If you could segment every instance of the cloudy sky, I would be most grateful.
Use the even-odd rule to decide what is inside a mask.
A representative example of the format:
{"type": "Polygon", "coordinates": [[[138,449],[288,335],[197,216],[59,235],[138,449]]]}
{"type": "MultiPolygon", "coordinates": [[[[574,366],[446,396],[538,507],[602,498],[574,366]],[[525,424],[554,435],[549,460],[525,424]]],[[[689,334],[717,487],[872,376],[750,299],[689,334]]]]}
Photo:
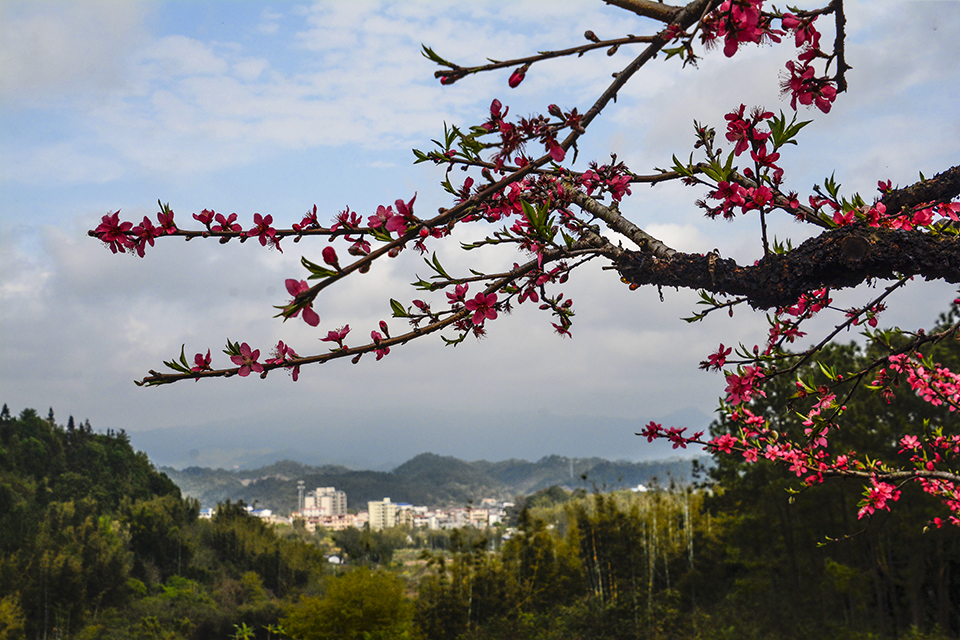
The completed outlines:
{"type": "MultiPolygon", "coordinates": [[[[465,126],[482,122],[494,97],[519,114],[543,111],[549,103],[586,110],[615,71],[629,62],[632,50],[537,65],[515,91],[507,87],[508,72],[485,74],[441,89],[419,49],[422,42],[457,63],[472,64],[580,44],[587,28],[604,38],[652,33],[652,24],[595,0],[555,2],[319,2],[312,4],[237,2],[2,2],[0,6],[0,399],[17,412],[28,406],[90,420],[96,429],[123,428],[157,460],[169,464],[244,464],[284,453],[312,462],[337,461],[360,467],[386,467],[425,450],[470,459],[535,458],[550,454],[638,459],[666,455],[631,435],[647,420],[680,413],[697,428],[697,411],[710,416],[724,387],[721,376],[697,371],[697,363],[718,345],[761,340],[766,320],[747,312],[690,326],[678,319],[696,309],[694,292],[628,291],[612,273],[591,265],[574,276],[565,290],[577,309],[572,339],[559,339],[545,316],[526,306],[489,325],[489,337],[450,348],[430,338],[355,366],[340,361],[304,369],[297,384],[278,371],[266,379],[220,379],[141,390],[132,383],[186,346],[187,355],[212,348],[216,358],[227,337],[267,351],[281,338],[303,355],[324,349],[316,338],[348,322],[362,336],[390,315],[387,300],[420,297],[407,284],[426,269],[412,250],[319,299],[320,328],[273,319],[272,305],[285,303],[284,278],[306,276],[298,266],[300,254],[317,259],[323,241],[287,244],[283,255],[252,244],[163,241],[143,259],[113,255],[85,232],[114,210],[130,221],[156,215],[158,198],[170,203],[181,226],[203,208],[237,213],[246,227],[258,211],[287,227],[315,204],[325,221],[347,206],[363,214],[416,193],[420,215],[448,204],[436,168],[412,165],[411,148],[428,149],[447,121],[465,126]]],[[[904,185],[958,163],[960,74],[954,36],[960,28],[960,2],[848,3],[849,94],[841,96],[830,115],[805,110],[800,116],[814,120],[783,158],[788,183],[804,195],[833,171],[846,190],[873,196],[878,178],[904,185]]],[[[779,72],[794,50],[788,46],[745,49],[732,59],[711,51],[696,70],[658,59],[641,73],[582,140],[577,168],[615,152],[639,173],[691,152],[693,119],[723,127],[723,114],[743,103],[787,110],[778,88],[779,72]]],[[[730,224],[703,219],[691,203],[703,193],[672,184],[635,190],[623,207],[638,224],[677,248],[752,260],[760,256],[756,222],[745,217],[730,224]]],[[[893,300],[887,323],[928,327],[952,297],[950,287],[917,283],[893,300]]],[[[474,259],[491,268],[515,257],[465,255],[454,246],[436,246],[444,265],[462,274],[474,259]]],[[[805,230],[786,220],[774,225],[777,236],[803,240],[805,230]]],[[[864,297],[856,292],[837,301],[851,305],[864,297]]]]}

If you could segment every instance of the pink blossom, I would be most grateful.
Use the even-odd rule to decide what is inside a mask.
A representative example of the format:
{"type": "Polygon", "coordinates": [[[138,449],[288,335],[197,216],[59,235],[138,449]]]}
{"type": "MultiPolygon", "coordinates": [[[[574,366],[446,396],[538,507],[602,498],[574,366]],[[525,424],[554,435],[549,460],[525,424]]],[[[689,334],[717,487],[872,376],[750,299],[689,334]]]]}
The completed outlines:
{"type": "Polygon", "coordinates": [[[684,450],[687,446],[687,441],[682,434],[687,428],[679,428],[671,427],[666,431],[666,436],[673,444],[672,449],[683,448],[684,450]]]}
{"type": "Polygon", "coordinates": [[[660,437],[662,430],[661,424],[650,421],[642,430],[641,432],[635,435],[646,437],[648,442],[652,442],[656,438],[660,437]]]}
{"type": "Polygon", "coordinates": [[[132,222],[119,222],[119,210],[114,213],[105,215],[102,218],[101,224],[93,231],[96,237],[109,246],[113,253],[125,253],[125,248],[134,248],[134,242],[127,235],[133,226],[132,222]]]}
{"type": "Polygon", "coordinates": [[[558,163],[563,161],[565,157],[565,150],[557,143],[555,139],[551,138],[546,142],[546,147],[553,161],[558,163]]]}
{"type": "Polygon", "coordinates": [[[245,342],[240,345],[240,355],[231,356],[231,360],[234,364],[241,365],[238,374],[242,377],[246,377],[252,372],[263,373],[263,366],[257,362],[260,355],[260,350],[251,350],[250,346],[245,342]]]}
{"type": "Polygon", "coordinates": [[[838,225],[841,226],[849,225],[854,223],[855,211],[856,210],[852,209],[845,213],[841,210],[834,213],[833,218],[833,222],[838,225]]]}
{"type": "Polygon", "coordinates": [[[493,293],[485,295],[482,292],[477,294],[474,298],[465,302],[465,306],[467,310],[473,312],[472,321],[474,325],[482,325],[486,319],[496,319],[498,316],[495,306],[497,302],[497,295],[493,293]]]}
{"type": "Polygon", "coordinates": [[[905,435],[901,440],[902,447],[901,452],[905,450],[917,450],[920,446],[919,439],[913,435],[905,435]]]}
{"type": "Polygon", "coordinates": [[[765,393],[755,388],[763,375],[759,368],[749,367],[745,367],[740,370],[739,374],[727,374],[726,379],[728,384],[725,391],[728,395],[728,402],[732,405],[736,405],[750,401],[754,393],[764,397],[765,393]]]}
{"type": "Polygon", "coordinates": [[[449,303],[454,304],[463,301],[467,292],[469,287],[468,283],[455,285],[454,293],[446,293],[449,303]]]}
{"type": "Polygon", "coordinates": [[[146,243],[153,247],[155,243],[154,238],[163,234],[162,229],[155,227],[147,216],[144,216],[142,223],[131,230],[131,235],[136,238],[135,247],[138,255],[142,258],[144,254],[146,243]]]}
{"type": "Polygon", "coordinates": [[[214,211],[205,209],[199,214],[193,214],[193,218],[202,224],[204,224],[208,230],[210,229],[215,213],[214,211]]]}
{"type": "Polygon", "coordinates": [[[730,354],[733,348],[725,348],[723,344],[721,343],[717,352],[709,355],[707,360],[700,363],[700,368],[707,369],[713,369],[720,370],[726,362],[726,356],[730,354]]]}
{"type": "Polygon", "coordinates": [[[177,229],[176,225],[173,219],[174,217],[174,211],[164,206],[164,211],[158,212],[158,219],[160,227],[166,234],[173,234],[177,229]]]}
{"type": "Polygon", "coordinates": [[[376,346],[375,352],[376,354],[376,360],[378,361],[390,353],[390,348],[380,346],[383,339],[383,337],[379,332],[375,331],[371,331],[371,338],[376,346]]]}
{"type": "MultiPolygon", "coordinates": [[[[211,370],[211,352],[209,348],[206,355],[199,353],[195,354],[194,361],[195,365],[191,369],[192,372],[198,372],[211,370]]],[[[195,380],[199,382],[199,377],[195,380]]]]}
{"type": "Polygon", "coordinates": [[[316,228],[321,228],[317,218],[317,206],[313,205],[312,212],[308,210],[300,223],[295,223],[291,226],[295,231],[299,231],[316,228]]]}
{"type": "Polygon", "coordinates": [[[319,340],[329,342],[336,342],[340,349],[344,349],[344,341],[347,335],[351,330],[349,325],[345,325],[344,327],[329,331],[326,337],[319,340]]]}
{"type": "Polygon", "coordinates": [[[395,214],[391,207],[384,207],[383,205],[379,205],[375,214],[369,217],[368,222],[368,226],[372,228],[379,228],[385,225],[386,222],[395,215],[395,214]]]}
{"type": "Polygon", "coordinates": [[[858,513],[858,518],[862,518],[866,515],[872,514],[876,510],[881,509],[885,509],[889,511],[888,501],[898,501],[901,492],[892,485],[884,482],[878,482],[876,477],[871,477],[871,486],[864,491],[865,499],[861,502],[862,506],[858,513]]]}
{"type": "Polygon", "coordinates": [[[738,439],[728,434],[723,434],[713,439],[709,444],[714,447],[719,451],[725,453],[731,453],[734,446],[738,444],[738,439]]]}
{"type": "MultiPolygon", "coordinates": [[[[303,280],[298,281],[294,279],[285,279],[285,285],[288,293],[294,297],[290,304],[294,304],[302,293],[307,292],[310,288],[307,282],[303,280]]],[[[318,326],[320,319],[319,315],[312,309],[312,302],[308,302],[287,317],[297,317],[302,310],[303,318],[306,323],[311,326],[318,326]]]]}
{"type": "MultiPolygon", "coordinates": [[[[284,364],[293,359],[298,359],[300,356],[290,347],[282,341],[279,341],[273,352],[274,357],[265,361],[269,364],[284,364]]],[[[299,364],[291,366],[287,365],[291,370],[291,375],[294,382],[298,380],[300,368],[299,364]]]]}
{"type": "Polygon", "coordinates": [[[226,217],[221,214],[216,214],[215,219],[218,224],[213,226],[211,230],[214,232],[231,232],[238,233],[242,231],[241,225],[236,223],[237,217],[237,213],[233,213],[226,217]]]}
{"type": "Polygon", "coordinates": [[[254,213],[254,227],[247,231],[247,237],[259,236],[259,240],[262,246],[266,246],[269,240],[274,238],[276,231],[271,225],[273,221],[272,215],[261,216],[259,213],[254,213]]]}

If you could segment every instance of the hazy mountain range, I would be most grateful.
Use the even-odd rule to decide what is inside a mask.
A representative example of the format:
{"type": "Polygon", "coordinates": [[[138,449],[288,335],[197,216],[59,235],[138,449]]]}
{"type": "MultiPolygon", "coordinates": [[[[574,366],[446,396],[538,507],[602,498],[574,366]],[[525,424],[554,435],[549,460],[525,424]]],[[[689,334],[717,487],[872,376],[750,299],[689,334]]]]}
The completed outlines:
{"type": "MultiPolygon", "coordinates": [[[[296,508],[298,496],[297,481],[303,481],[307,490],[329,486],[345,491],[351,508],[365,509],[367,501],[389,497],[394,501],[434,507],[461,505],[487,498],[508,500],[556,485],[570,489],[607,490],[645,485],[690,484],[694,479],[692,474],[693,460],[679,458],[643,462],[611,461],[599,458],[571,458],[554,455],[532,462],[514,459],[497,462],[480,461],[468,462],[452,457],[426,453],[417,456],[388,472],[352,470],[344,466],[330,465],[315,467],[288,460],[251,470],[230,470],[193,467],[180,470],[165,466],[160,469],[172,478],[185,494],[200,500],[203,506],[211,507],[224,500],[240,500],[285,514],[296,508]]],[[[709,463],[709,458],[698,458],[701,463],[709,463]]]]}
{"type": "MultiPolygon", "coordinates": [[[[348,415],[322,410],[313,424],[296,423],[281,416],[251,416],[249,420],[211,423],[201,427],[175,427],[129,432],[133,447],[145,451],[156,465],[176,468],[201,467],[232,469],[254,469],[272,464],[278,460],[291,460],[308,466],[337,465],[352,469],[390,470],[425,451],[467,460],[539,459],[553,455],[580,458],[641,461],[703,454],[698,450],[673,450],[668,441],[649,442],[635,435],[652,418],[639,407],[636,420],[603,416],[558,414],[547,410],[524,412],[465,414],[433,412],[427,417],[421,412],[399,410],[388,416],[368,415],[361,411],[348,415]]],[[[655,419],[667,426],[689,427],[690,431],[705,429],[712,418],[695,408],[689,407],[655,419]]]]}

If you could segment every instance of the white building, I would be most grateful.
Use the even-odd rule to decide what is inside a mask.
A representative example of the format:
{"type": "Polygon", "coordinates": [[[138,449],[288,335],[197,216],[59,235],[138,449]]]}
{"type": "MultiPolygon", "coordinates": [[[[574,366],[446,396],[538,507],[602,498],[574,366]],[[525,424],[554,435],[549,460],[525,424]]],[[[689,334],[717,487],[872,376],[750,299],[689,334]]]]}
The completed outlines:
{"type": "Polygon", "coordinates": [[[397,504],[391,502],[390,498],[386,497],[381,501],[368,501],[369,526],[372,531],[380,530],[396,526],[397,522],[397,504]]]}
{"type": "Polygon", "coordinates": [[[347,514],[347,498],[345,492],[341,491],[337,491],[334,487],[318,487],[317,489],[304,497],[304,507],[302,511],[304,516],[332,516],[347,514]]]}

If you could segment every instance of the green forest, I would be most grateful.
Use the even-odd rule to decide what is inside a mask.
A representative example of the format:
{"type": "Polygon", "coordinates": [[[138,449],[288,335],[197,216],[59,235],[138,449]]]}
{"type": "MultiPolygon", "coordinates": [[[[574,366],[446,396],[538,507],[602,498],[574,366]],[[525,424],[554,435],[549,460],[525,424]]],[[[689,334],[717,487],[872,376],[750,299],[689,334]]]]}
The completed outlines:
{"type": "MultiPolygon", "coordinates": [[[[861,484],[840,479],[804,488],[790,472],[763,460],[751,464],[736,456],[718,456],[709,468],[700,468],[698,483],[642,493],[546,489],[520,500],[514,522],[489,529],[309,532],[301,526],[273,527],[248,514],[242,503],[223,502],[212,519],[199,519],[199,505],[132,447],[125,431],[96,433],[89,422],[58,424],[52,409],[46,417],[29,408],[14,417],[4,404],[0,426],[0,639],[104,638],[209,639],[335,638],[460,640],[618,638],[960,638],[960,536],[956,527],[929,524],[943,510],[937,501],[907,485],[893,509],[857,519],[861,484]],[[338,566],[326,560],[334,552],[346,560],[338,566]]],[[[835,446],[873,452],[882,459],[897,457],[897,436],[923,429],[927,419],[948,420],[947,412],[901,390],[889,405],[875,393],[852,397],[835,446]]],[[[782,431],[803,429],[791,406],[793,381],[774,381],[752,407],[782,431]]],[[[854,370],[868,355],[854,345],[830,347],[830,362],[839,370],[854,370]]],[[[960,350],[955,340],[930,347],[934,359],[953,367],[960,365],[960,350]]],[[[720,421],[711,428],[716,435],[733,427],[720,421]]],[[[822,372],[801,372],[814,385],[822,372]]]]}

